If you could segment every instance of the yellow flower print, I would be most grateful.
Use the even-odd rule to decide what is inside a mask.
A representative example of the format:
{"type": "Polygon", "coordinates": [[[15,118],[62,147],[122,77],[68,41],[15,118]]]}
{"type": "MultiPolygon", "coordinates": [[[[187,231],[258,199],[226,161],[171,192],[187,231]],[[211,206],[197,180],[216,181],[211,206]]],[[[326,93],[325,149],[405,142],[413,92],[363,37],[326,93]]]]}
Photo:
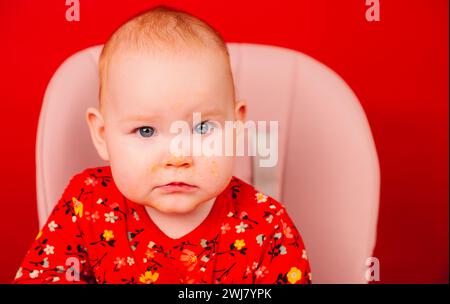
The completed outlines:
{"type": "Polygon", "coordinates": [[[42,233],[42,230],[40,230],[37,235],[35,239],[35,240],[39,239],[42,235],[43,231],[42,233]]]}
{"type": "Polygon", "coordinates": [[[103,237],[107,242],[113,239],[114,239],[114,234],[112,230],[104,230],[103,237]]]}
{"type": "Polygon", "coordinates": [[[234,246],[237,250],[241,250],[246,245],[244,240],[242,239],[238,240],[235,240],[234,245],[234,246]]]}
{"type": "Polygon", "coordinates": [[[76,198],[74,197],[72,197],[72,203],[73,201],[75,215],[77,215],[81,218],[83,215],[83,203],[76,198]]]}
{"type": "Polygon", "coordinates": [[[159,273],[157,272],[152,273],[151,271],[146,271],[145,273],[141,275],[139,281],[144,284],[150,284],[156,282],[159,276],[159,273]]]}
{"type": "Polygon", "coordinates": [[[302,278],[302,273],[299,269],[295,267],[291,267],[291,268],[287,274],[287,278],[288,280],[291,284],[295,284],[296,282],[302,278]]]}
{"type": "Polygon", "coordinates": [[[260,192],[256,193],[255,195],[257,202],[257,203],[261,203],[266,202],[268,197],[262,193],[258,193],[260,192]]]}

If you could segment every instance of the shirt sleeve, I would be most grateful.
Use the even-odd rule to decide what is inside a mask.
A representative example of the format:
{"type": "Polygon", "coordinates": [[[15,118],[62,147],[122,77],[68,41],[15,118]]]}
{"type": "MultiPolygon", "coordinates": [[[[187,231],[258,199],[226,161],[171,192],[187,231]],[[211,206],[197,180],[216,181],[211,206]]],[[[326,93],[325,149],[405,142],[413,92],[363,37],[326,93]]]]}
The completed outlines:
{"type": "Polygon", "coordinates": [[[279,211],[280,215],[275,215],[271,231],[264,235],[264,241],[262,247],[262,254],[253,272],[253,281],[257,284],[311,284],[311,270],[303,240],[300,234],[292,221],[283,206],[279,211]]]}
{"type": "Polygon", "coordinates": [[[83,215],[83,202],[84,198],[83,179],[83,172],[72,178],[63,193],[45,224],[39,232],[21,264],[12,283],[40,284],[53,283],[89,283],[93,278],[91,270],[89,266],[87,251],[83,239],[83,235],[79,228],[78,222],[83,215]]]}

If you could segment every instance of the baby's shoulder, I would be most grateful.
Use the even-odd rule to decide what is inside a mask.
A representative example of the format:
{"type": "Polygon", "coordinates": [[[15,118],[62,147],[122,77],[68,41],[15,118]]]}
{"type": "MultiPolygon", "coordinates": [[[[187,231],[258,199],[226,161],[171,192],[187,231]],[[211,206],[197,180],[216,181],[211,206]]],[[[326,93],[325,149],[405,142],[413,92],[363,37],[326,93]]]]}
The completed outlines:
{"type": "MultiPolygon", "coordinates": [[[[285,206],[279,201],[248,183],[236,177],[233,177],[232,182],[236,185],[234,189],[237,203],[235,205],[236,216],[243,218],[249,218],[259,222],[265,223],[271,226],[281,218],[287,217],[285,206]]],[[[233,192],[233,185],[232,190],[233,192]]]]}
{"type": "Polygon", "coordinates": [[[95,187],[100,183],[105,180],[104,186],[106,187],[108,180],[112,179],[111,170],[110,166],[100,166],[96,167],[91,167],[87,168],[73,175],[72,180],[79,183],[82,182],[87,186],[95,187]]]}
{"type": "Polygon", "coordinates": [[[65,197],[64,200],[72,202],[74,206],[83,211],[80,217],[86,217],[105,207],[108,209],[112,206],[118,205],[124,201],[120,197],[120,193],[115,185],[112,176],[110,166],[104,166],[102,167],[95,167],[87,168],[76,174],[72,177],[64,192],[65,197]]]}
{"type": "Polygon", "coordinates": [[[74,194],[74,192],[80,192],[80,196],[88,197],[88,194],[92,194],[102,192],[115,188],[113,184],[111,170],[109,166],[105,166],[101,167],[95,167],[87,168],[80,172],[73,175],[66,187],[65,192],[70,194],[74,194]]]}

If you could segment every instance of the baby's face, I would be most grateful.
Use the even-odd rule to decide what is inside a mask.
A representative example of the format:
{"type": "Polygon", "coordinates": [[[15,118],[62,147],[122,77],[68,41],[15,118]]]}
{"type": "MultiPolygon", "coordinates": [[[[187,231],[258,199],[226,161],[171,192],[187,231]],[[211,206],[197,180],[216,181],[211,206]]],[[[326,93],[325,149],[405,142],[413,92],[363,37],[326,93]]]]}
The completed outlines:
{"type": "Polygon", "coordinates": [[[104,121],[104,135],[107,153],[116,185],[127,198],[137,203],[152,207],[164,212],[185,213],[191,211],[200,204],[217,196],[228,184],[232,175],[234,158],[229,156],[174,156],[170,151],[171,140],[177,135],[169,131],[173,121],[187,121],[193,133],[201,134],[203,138],[212,134],[204,131],[213,126],[220,127],[205,121],[220,122],[222,129],[226,120],[241,119],[242,107],[233,100],[232,80],[226,67],[226,61],[224,56],[205,51],[181,55],[154,56],[145,53],[133,52],[119,54],[110,65],[104,87],[106,103],[101,114],[104,121]],[[193,126],[193,112],[201,112],[202,125],[193,126]],[[164,186],[176,182],[185,183],[192,186],[164,186]]]}

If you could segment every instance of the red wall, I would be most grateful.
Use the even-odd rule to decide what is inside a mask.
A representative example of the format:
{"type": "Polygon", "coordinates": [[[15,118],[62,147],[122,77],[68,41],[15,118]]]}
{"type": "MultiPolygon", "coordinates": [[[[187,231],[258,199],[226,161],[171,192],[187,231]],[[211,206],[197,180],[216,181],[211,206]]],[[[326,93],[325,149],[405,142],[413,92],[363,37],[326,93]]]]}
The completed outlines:
{"type": "Polygon", "coordinates": [[[81,1],[81,22],[70,23],[65,20],[65,0],[30,1],[16,0],[12,1],[0,1],[0,87],[2,115],[0,133],[5,146],[0,147],[2,159],[0,181],[3,197],[1,203],[3,212],[0,223],[0,282],[9,282],[37,232],[34,148],[38,117],[45,88],[52,74],[64,59],[78,50],[97,44],[103,43],[112,30],[130,16],[143,9],[161,3],[184,9],[204,19],[221,31],[228,42],[248,42],[277,45],[294,49],[312,56],[331,67],[345,79],[360,99],[370,122],[378,151],[381,167],[381,199],[377,245],[374,255],[380,259],[381,281],[387,283],[448,282],[448,99],[449,95],[448,44],[448,0],[381,1],[381,22],[370,23],[365,20],[365,0],[337,1],[289,1],[285,0],[267,1],[208,1],[192,0],[155,2],[142,0],[124,1],[99,0],[95,1],[81,1]]]}

